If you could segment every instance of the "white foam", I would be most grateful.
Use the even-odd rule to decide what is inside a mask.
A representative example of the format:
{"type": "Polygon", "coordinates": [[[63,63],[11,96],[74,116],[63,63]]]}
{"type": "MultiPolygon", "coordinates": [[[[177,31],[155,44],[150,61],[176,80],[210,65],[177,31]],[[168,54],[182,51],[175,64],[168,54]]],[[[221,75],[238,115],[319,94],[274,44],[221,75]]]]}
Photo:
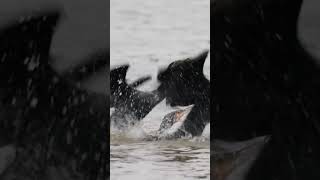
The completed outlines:
{"type": "Polygon", "coordinates": [[[206,139],[210,140],[210,123],[208,123],[205,127],[203,131],[201,136],[205,138],[206,139]]]}
{"type": "Polygon", "coordinates": [[[147,134],[151,134],[158,130],[160,127],[160,125],[164,116],[169,113],[174,111],[178,109],[176,108],[171,107],[166,104],[166,99],[164,99],[149,112],[141,122],[142,124],[142,128],[147,134]]]}

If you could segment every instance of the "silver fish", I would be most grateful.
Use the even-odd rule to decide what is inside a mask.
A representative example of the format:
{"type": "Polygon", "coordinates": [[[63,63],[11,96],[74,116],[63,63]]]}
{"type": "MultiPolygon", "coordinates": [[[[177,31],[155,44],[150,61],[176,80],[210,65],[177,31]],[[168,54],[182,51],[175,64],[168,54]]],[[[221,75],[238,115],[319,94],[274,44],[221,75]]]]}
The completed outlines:
{"type": "Polygon", "coordinates": [[[151,140],[170,139],[174,139],[184,137],[188,137],[190,134],[186,131],[185,130],[184,126],[185,120],[186,120],[194,105],[190,105],[188,106],[178,107],[178,110],[171,112],[164,116],[161,123],[159,128],[155,134],[154,135],[150,135],[145,139],[147,140],[151,140]]]}

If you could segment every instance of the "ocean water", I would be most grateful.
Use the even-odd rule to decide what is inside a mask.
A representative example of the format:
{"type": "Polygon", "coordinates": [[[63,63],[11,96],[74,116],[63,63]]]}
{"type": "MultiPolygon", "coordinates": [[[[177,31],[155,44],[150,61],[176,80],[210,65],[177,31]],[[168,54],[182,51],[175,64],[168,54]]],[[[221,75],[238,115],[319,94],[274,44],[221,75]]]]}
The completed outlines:
{"type": "MultiPolygon", "coordinates": [[[[151,91],[158,87],[156,76],[158,69],[167,65],[172,61],[194,56],[206,49],[210,49],[210,11],[209,0],[188,1],[182,0],[174,0],[176,1],[164,0],[159,1],[151,0],[111,0],[110,3],[110,59],[111,68],[122,64],[129,63],[130,67],[127,76],[129,83],[142,76],[151,75],[153,79],[138,89],[145,91],[151,91]]],[[[143,119],[141,124],[123,133],[111,128],[110,161],[110,173],[112,180],[131,179],[149,180],[176,179],[210,179],[210,141],[204,138],[183,139],[179,140],[147,142],[142,140],[146,133],[156,130],[164,115],[173,110],[169,107],[165,106],[165,103],[160,103],[143,119]]],[[[205,63],[204,72],[209,80],[210,68],[210,59],[209,56],[205,63]]]]}

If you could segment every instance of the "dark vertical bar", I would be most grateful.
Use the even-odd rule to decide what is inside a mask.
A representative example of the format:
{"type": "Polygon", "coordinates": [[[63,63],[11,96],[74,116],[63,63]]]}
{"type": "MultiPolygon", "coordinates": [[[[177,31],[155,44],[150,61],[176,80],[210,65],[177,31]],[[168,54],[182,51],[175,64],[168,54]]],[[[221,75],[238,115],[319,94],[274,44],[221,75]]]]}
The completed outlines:
{"type": "Polygon", "coordinates": [[[108,92],[109,60],[109,25],[110,21],[109,10],[109,1],[76,1],[72,0],[60,1],[47,1],[35,0],[26,2],[13,0],[13,1],[0,1],[0,10],[2,15],[0,19],[0,154],[0,179],[71,179],[104,180],[109,178],[109,97],[108,92]]]}
{"type": "MultiPolygon", "coordinates": [[[[215,168],[214,165],[214,148],[215,148],[213,144],[214,132],[214,112],[216,111],[212,110],[215,108],[214,99],[214,83],[213,85],[214,79],[214,62],[210,64],[210,109],[210,121],[212,121],[210,124],[210,179],[217,179],[217,177],[215,177],[213,173],[214,173],[213,169],[215,168]]],[[[214,6],[215,0],[210,0],[210,44],[211,52],[210,57],[211,61],[214,61],[215,60],[214,55],[214,36],[213,38],[214,30],[213,19],[212,15],[214,10],[214,6]]]]}
{"type": "MultiPolygon", "coordinates": [[[[251,180],[258,179],[262,180],[279,179],[318,179],[320,167],[319,118],[319,59],[316,50],[310,47],[306,39],[312,36],[312,40],[318,39],[318,35],[306,33],[313,31],[320,26],[311,23],[320,13],[309,13],[313,8],[309,5],[317,6],[318,2],[305,0],[282,1],[272,0],[267,1],[261,0],[230,1],[220,0],[214,0],[211,15],[212,19],[213,45],[213,107],[213,133],[214,143],[212,159],[213,178],[224,178],[231,179],[236,178],[251,180]],[[220,158],[214,150],[225,147],[225,154],[221,153],[220,158]]],[[[313,47],[319,47],[316,42],[313,47]]]]}
{"type": "Polygon", "coordinates": [[[108,47],[108,59],[107,78],[107,110],[109,113],[108,113],[106,118],[108,119],[107,124],[106,133],[107,131],[107,151],[105,159],[107,160],[107,167],[106,178],[107,176],[109,180],[110,178],[110,137],[111,133],[110,126],[111,128],[110,119],[110,81],[110,60],[111,62],[110,55],[110,49],[111,45],[110,40],[111,42],[110,33],[110,25],[111,17],[110,12],[111,14],[110,7],[111,9],[110,1],[108,0],[107,3],[107,20],[106,29],[108,38],[108,42],[107,40],[109,46],[108,47]]]}

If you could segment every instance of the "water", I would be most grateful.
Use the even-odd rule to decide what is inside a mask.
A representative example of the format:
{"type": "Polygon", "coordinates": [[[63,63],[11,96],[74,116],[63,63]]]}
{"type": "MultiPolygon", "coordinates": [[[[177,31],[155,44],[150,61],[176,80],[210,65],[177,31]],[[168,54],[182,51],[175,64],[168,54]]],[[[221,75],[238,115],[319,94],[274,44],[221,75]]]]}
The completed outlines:
{"type": "MultiPolygon", "coordinates": [[[[150,91],[156,88],[158,84],[155,77],[160,67],[168,65],[172,61],[185,58],[196,55],[202,51],[210,48],[210,11],[209,0],[188,1],[182,0],[174,0],[176,1],[164,0],[159,1],[153,0],[110,0],[111,13],[110,44],[111,67],[126,63],[130,64],[127,78],[129,82],[146,75],[152,75],[153,79],[140,88],[139,90],[150,91]]],[[[110,171],[112,180],[123,179],[146,179],[150,180],[165,179],[210,179],[210,141],[199,138],[167,141],[148,142],[141,140],[147,132],[157,129],[159,123],[164,115],[174,110],[161,104],[152,110],[139,126],[132,128],[127,132],[121,133],[111,128],[110,157],[110,171]]],[[[209,78],[210,70],[210,57],[205,62],[204,72],[207,78],[209,78]]]]}
{"type": "Polygon", "coordinates": [[[147,143],[138,141],[123,140],[123,138],[113,139],[114,141],[111,146],[111,159],[110,163],[111,177],[112,180],[121,179],[148,179],[152,180],[169,179],[209,179],[210,174],[209,157],[210,151],[208,146],[204,143],[199,143],[191,142],[186,140],[150,142],[147,143]]]}
{"type": "MultiPolygon", "coordinates": [[[[140,76],[148,74],[155,75],[160,67],[166,65],[175,60],[189,57],[197,54],[205,49],[209,49],[210,45],[210,13],[209,0],[187,1],[179,0],[175,1],[165,0],[158,1],[154,0],[149,1],[139,0],[129,1],[131,0],[120,0],[122,1],[110,0],[111,17],[110,24],[110,40],[111,66],[125,63],[129,63],[132,65],[128,72],[128,80],[130,81],[140,76]]],[[[210,71],[210,58],[208,58],[205,64],[204,71],[208,79],[210,71]]],[[[144,89],[152,90],[157,85],[151,83],[144,87],[144,89]]]]}

